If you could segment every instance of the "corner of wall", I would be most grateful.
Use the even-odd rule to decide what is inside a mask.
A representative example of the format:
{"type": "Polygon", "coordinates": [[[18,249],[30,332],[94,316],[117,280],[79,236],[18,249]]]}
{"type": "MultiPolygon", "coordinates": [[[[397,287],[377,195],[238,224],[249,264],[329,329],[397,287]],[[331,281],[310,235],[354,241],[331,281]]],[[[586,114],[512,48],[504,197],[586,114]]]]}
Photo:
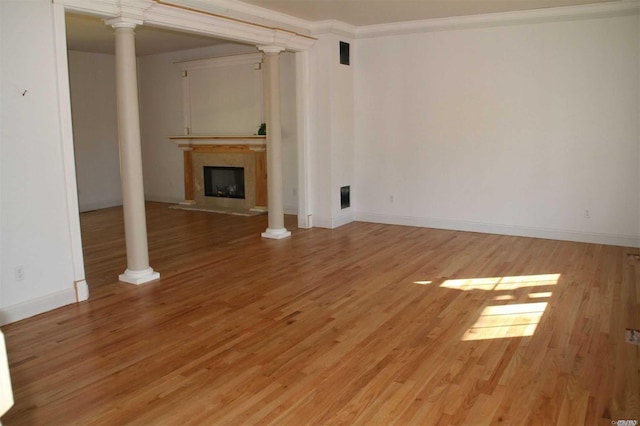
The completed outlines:
{"type": "Polygon", "coordinates": [[[350,209],[345,209],[339,213],[330,217],[324,216],[313,216],[313,227],[325,228],[330,229],[334,229],[343,226],[356,220],[356,216],[354,211],[350,209]]]}
{"type": "Polygon", "coordinates": [[[340,30],[340,26],[333,22],[329,22],[321,29],[313,56],[312,91],[317,95],[312,97],[311,119],[313,164],[311,168],[313,186],[312,201],[314,226],[332,228],[340,226],[353,220],[353,215],[341,210],[338,196],[341,185],[354,185],[355,177],[354,169],[355,139],[354,100],[353,51],[350,51],[350,64],[342,64],[340,60],[340,42],[353,43],[353,32],[340,30]]]}

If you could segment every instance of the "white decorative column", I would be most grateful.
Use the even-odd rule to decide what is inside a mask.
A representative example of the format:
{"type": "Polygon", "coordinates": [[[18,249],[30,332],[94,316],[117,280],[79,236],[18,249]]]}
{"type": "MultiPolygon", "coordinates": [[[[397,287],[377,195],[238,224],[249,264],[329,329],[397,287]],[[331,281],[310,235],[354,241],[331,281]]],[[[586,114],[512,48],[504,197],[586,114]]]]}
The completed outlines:
{"type": "Polygon", "coordinates": [[[134,28],[142,22],[124,18],[117,18],[105,22],[115,29],[116,94],[120,161],[120,170],[122,191],[127,261],[127,269],[119,277],[120,281],[135,284],[141,284],[159,278],[159,273],[155,272],[149,265],[142,166],[139,113],[134,28]]]}
{"type": "Polygon", "coordinates": [[[277,46],[258,46],[258,49],[264,52],[264,84],[267,133],[266,137],[267,141],[267,178],[268,200],[268,228],[261,234],[263,238],[281,239],[291,236],[291,232],[284,227],[283,174],[283,164],[280,108],[280,71],[279,67],[280,53],[284,48],[277,46]]]}

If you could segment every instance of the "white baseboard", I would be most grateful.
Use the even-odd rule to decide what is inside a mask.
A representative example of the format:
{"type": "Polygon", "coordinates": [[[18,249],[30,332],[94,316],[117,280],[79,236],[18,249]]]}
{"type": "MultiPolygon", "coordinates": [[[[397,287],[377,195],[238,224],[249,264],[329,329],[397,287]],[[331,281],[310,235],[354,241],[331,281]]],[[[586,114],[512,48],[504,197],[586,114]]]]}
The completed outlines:
{"type": "Polygon", "coordinates": [[[84,212],[113,207],[122,205],[122,199],[113,199],[111,200],[105,200],[96,202],[80,203],[79,208],[80,212],[84,212]]]}
{"type": "Polygon", "coordinates": [[[76,288],[71,288],[66,290],[61,291],[6,307],[0,309],[0,325],[4,325],[46,312],[63,306],[71,304],[76,302],[76,288]]]}
{"type": "Polygon", "coordinates": [[[340,214],[334,217],[328,218],[325,217],[313,216],[313,227],[316,227],[332,229],[345,225],[356,220],[354,213],[350,210],[343,210],[340,214]]]}
{"type": "Polygon", "coordinates": [[[178,204],[186,200],[184,198],[167,196],[162,195],[146,194],[145,195],[145,201],[158,202],[165,203],[178,204]]]}
{"type": "Polygon", "coordinates": [[[333,218],[333,227],[331,228],[336,228],[347,224],[355,221],[355,212],[351,209],[345,209],[340,212],[337,216],[333,218]]]}
{"type": "Polygon", "coordinates": [[[508,235],[580,242],[613,245],[627,247],[640,247],[640,236],[632,235],[622,235],[580,232],[576,231],[555,229],[526,227],[451,220],[437,219],[420,217],[382,214],[358,211],[356,215],[356,220],[366,222],[411,226],[484,233],[508,235]]]}
{"type": "Polygon", "coordinates": [[[313,219],[312,225],[313,227],[324,228],[332,229],[333,227],[331,218],[322,217],[317,215],[313,215],[313,219]]]}

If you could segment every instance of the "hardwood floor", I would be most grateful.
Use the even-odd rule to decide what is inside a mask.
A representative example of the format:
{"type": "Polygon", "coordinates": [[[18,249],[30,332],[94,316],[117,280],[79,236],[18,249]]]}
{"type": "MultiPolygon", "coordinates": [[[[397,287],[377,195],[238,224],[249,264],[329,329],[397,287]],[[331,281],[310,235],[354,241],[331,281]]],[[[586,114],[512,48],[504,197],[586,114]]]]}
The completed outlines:
{"type": "MultiPolygon", "coordinates": [[[[344,424],[417,425],[446,424],[612,424],[612,420],[640,420],[639,348],[624,341],[625,327],[640,329],[640,262],[637,249],[610,246],[353,222],[336,230],[294,230],[292,238],[280,241],[260,239],[267,216],[245,217],[173,210],[164,204],[149,203],[148,220],[151,265],[161,273],[161,280],[136,287],[116,281],[126,266],[121,209],[115,208],[81,214],[90,300],[2,327],[7,341],[16,404],[2,420],[5,425],[83,425],[344,424]]],[[[287,216],[287,227],[295,229],[295,218],[287,216]]]]}

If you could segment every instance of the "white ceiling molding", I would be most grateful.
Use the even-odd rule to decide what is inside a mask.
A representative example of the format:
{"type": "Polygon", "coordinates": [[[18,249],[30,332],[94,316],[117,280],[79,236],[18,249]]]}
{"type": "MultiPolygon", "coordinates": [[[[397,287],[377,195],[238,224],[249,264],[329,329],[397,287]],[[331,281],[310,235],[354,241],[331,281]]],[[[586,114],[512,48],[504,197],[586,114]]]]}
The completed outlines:
{"type": "Polygon", "coordinates": [[[640,9],[640,0],[617,0],[583,5],[443,18],[364,26],[357,27],[337,20],[311,22],[237,0],[52,0],[56,3],[64,5],[66,10],[108,18],[142,13],[144,24],[163,28],[256,45],[277,45],[293,51],[308,50],[316,40],[308,34],[320,35],[329,33],[351,38],[365,38],[448,30],[571,20],[637,14],[640,9]]]}
{"type": "Polygon", "coordinates": [[[180,6],[245,20],[273,27],[277,27],[305,34],[310,34],[309,27],[310,22],[296,17],[258,6],[235,0],[163,0],[164,3],[180,6]]]}
{"type": "Polygon", "coordinates": [[[145,23],[174,30],[178,30],[258,45],[278,45],[288,50],[296,51],[307,50],[315,43],[315,38],[310,36],[276,28],[261,25],[222,16],[204,11],[198,11],[171,4],[157,2],[154,6],[145,13],[145,23]]]}
{"type": "Polygon", "coordinates": [[[152,7],[154,4],[154,0],[119,0],[119,6],[120,8],[119,17],[122,18],[134,20],[143,20],[144,18],[145,11],[152,7]]]}
{"type": "Polygon", "coordinates": [[[469,28],[473,28],[561,21],[607,17],[621,16],[640,13],[640,0],[621,0],[623,1],[610,2],[573,6],[487,14],[404,22],[356,27],[356,38],[369,38],[398,35],[469,28]]]}
{"type": "Polygon", "coordinates": [[[64,6],[66,11],[102,17],[114,17],[118,15],[120,11],[120,8],[117,2],[113,0],[53,0],[53,3],[59,4],[64,6]]]}
{"type": "Polygon", "coordinates": [[[275,26],[284,29],[289,29],[302,34],[317,35],[330,33],[343,36],[354,38],[356,29],[353,25],[336,20],[329,20],[313,22],[244,2],[235,0],[160,0],[162,3],[191,8],[241,19],[245,19],[255,23],[259,23],[270,26],[275,26]]]}
{"type": "Polygon", "coordinates": [[[310,23],[311,31],[313,35],[329,34],[333,34],[345,37],[354,38],[356,35],[357,27],[340,21],[334,20],[324,20],[326,21],[321,21],[310,23]]]}

